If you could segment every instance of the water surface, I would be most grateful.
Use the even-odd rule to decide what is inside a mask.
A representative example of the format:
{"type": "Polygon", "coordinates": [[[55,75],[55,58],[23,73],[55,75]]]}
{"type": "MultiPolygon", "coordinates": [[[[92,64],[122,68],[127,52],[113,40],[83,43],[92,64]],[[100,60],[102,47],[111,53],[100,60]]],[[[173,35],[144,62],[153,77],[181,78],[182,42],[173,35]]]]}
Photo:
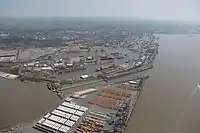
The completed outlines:
{"type": "Polygon", "coordinates": [[[154,63],[154,68],[148,72],[151,77],[147,81],[137,104],[135,114],[132,116],[127,129],[127,133],[200,133],[200,127],[199,125],[200,121],[200,92],[191,97],[190,96],[192,92],[200,81],[200,35],[160,35],[160,41],[159,54],[158,54],[154,63]]]}
{"type": "Polygon", "coordinates": [[[59,102],[59,100],[55,94],[51,92],[47,89],[45,84],[37,83],[24,83],[19,81],[13,80],[8,80],[1,78],[0,79],[0,129],[15,125],[21,123],[29,122],[31,120],[38,118],[42,115],[49,109],[56,106],[59,102]]]}

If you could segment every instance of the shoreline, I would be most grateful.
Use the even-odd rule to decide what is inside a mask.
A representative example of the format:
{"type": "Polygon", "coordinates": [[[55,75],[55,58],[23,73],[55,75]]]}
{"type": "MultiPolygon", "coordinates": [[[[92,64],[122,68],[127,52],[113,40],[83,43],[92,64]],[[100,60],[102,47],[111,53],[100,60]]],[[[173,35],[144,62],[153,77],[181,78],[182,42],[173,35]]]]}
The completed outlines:
{"type": "Polygon", "coordinates": [[[14,79],[18,78],[20,76],[12,74],[0,71],[0,77],[11,80],[14,79]]]}

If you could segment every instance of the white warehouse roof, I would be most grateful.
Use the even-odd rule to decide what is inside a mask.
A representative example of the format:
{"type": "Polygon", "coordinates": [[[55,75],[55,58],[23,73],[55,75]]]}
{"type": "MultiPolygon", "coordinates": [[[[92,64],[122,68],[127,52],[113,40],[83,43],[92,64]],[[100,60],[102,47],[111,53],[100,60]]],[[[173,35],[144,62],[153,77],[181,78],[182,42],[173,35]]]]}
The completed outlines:
{"type": "Polygon", "coordinates": [[[38,121],[36,125],[44,126],[44,127],[48,129],[43,129],[46,130],[51,129],[53,132],[53,130],[65,133],[77,122],[88,108],[78,105],[75,103],[63,102],[62,105],[60,105],[50,113],[48,113],[42,118],[38,121]]]}
{"type": "Polygon", "coordinates": [[[87,111],[88,108],[86,107],[81,106],[79,109],[81,111],[85,111],[83,112],[87,111]]]}
{"type": "Polygon", "coordinates": [[[59,120],[59,123],[64,124],[67,120],[68,119],[62,118],[59,120]]]}
{"type": "Polygon", "coordinates": [[[62,133],[66,133],[70,128],[66,126],[62,125],[59,129],[59,131],[64,132],[62,133]]]}
{"type": "Polygon", "coordinates": [[[77,111],[74,109],[70,109],[68,112],[72,114],[73,114],[77,111]]]}
{"type": "Polygon", "coordinates": [[[68,119],[73,115],[68,113],[67,113],[65,116],[66,119],[68,119]]]}
{"type": "Polygon", "coordinates": [[[56,130],[58,130],[61,126],[61,124],[55,123],[52,128],[56,130]]]}
{"type": "Polygon", "coordinates": [[[52,115],[47,119],[58,122],[60,122],[58,121],[62,118],[54,115],[52,115]]]}
{"type": "Polygon", "coordinates": [[[62,117],[66,115],[66,113],[62,111],[60,111],[55,109],[52,113],[53,114],[58,115],[56,116],[61,116],[62,117]]]}
{"type": "Polygon", "coordinates": [[[83,78],[84,79],[89,77],[89,75],[83,75],[79,78],[83,78]]]}
{"type": "Polygon", "coordinates": [[[77,122],[80,117],[78,116],[72,115],[72,117],[70,117],[70,120],[72,120],[76,122],[76,120],[77,122]]]}
{"type": "Polygon", "coordinates": [[[42,118],[37,122],[39,123],[41,123],[46,119],[42,118]]]}
{"type": "Polygon", "coordinates": [[[65,126],[66,125],[70,127],[72,127],[73,126],[75,122],[70,120],[69,120],[65,122],[65,126]]]}
{"type": "Polygon", "coordinates": [[[67,112],[71,109],[66,107],[60,105],[60,107],[59,105],[57,109],[61,110],[62,111],[67,112]]]}
{"type": "Polygon", "coordinates": [[[43,117],[47,118],[51,115],[50,114],[49,112],[48,114],[43,117]]]}
{"type": "Polygon", "coordinates": [[[93,92],[97,90],[98,89],[90,88],[91,89],[82,90],[74,93],[81,96],[85,94],[93,92]]]}
{"type": "Polygon", "coordinates": [[[81,116],[85,113],[81,111],[77,111],[76,110],[75,115],[81,116]]]}
{"type": "Polygon", "coordinates": [[[43,67],[40,69],[45,70],[53,70],[52,67],[43,67]]]}

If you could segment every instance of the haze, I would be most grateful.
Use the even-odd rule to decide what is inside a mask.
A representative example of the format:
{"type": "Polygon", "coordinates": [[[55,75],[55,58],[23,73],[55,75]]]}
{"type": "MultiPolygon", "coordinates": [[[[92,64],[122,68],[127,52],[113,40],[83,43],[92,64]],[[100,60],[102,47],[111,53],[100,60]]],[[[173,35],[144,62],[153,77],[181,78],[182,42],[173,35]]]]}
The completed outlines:
{"type": "Polygon", "coordinates": [[[200,9],[197,8],[200,7],[200,0],[0,0],[0,17],[49,17],[53,16],[66,17],[116,17],[139,18],[144,19],[163,20],[186,21],[200,21],[200,9]]]}

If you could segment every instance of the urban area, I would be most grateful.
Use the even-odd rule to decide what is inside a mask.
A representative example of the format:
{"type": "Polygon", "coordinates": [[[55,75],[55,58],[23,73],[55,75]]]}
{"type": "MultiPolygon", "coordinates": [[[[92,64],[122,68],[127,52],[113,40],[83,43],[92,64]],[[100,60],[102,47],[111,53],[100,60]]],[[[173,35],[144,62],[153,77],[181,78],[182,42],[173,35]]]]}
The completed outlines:
{"type": "Polygon", "coordinates": [[[134,110],[145,83],[151,75],[147,75],[146,71],[153,68],[153,63],[155,58],[158,53],[159,41],[159,37],[150,29],[146,29],[139,27],[135,27],[119,24],[114,25],[106,24],[96,24],[87,25],[84,23],[75,25],[70,24],[64,28],[58,25],[54,25],[50,27],[34,28],[29,27],[16,29],[11,29],[7,27],[2,28],[0,32],[0,76],[8,80],[18,80],[25,83],[34,82],[36,85],[41,83],[46,84],[46,89],[58,96],[60,100],[60,104],[46,111],[43,116],[30,122],[13,126],[2,130],[3,133],[93,133],[121,133],[125,132],[130,116],[134,114],[134,110]]]}

